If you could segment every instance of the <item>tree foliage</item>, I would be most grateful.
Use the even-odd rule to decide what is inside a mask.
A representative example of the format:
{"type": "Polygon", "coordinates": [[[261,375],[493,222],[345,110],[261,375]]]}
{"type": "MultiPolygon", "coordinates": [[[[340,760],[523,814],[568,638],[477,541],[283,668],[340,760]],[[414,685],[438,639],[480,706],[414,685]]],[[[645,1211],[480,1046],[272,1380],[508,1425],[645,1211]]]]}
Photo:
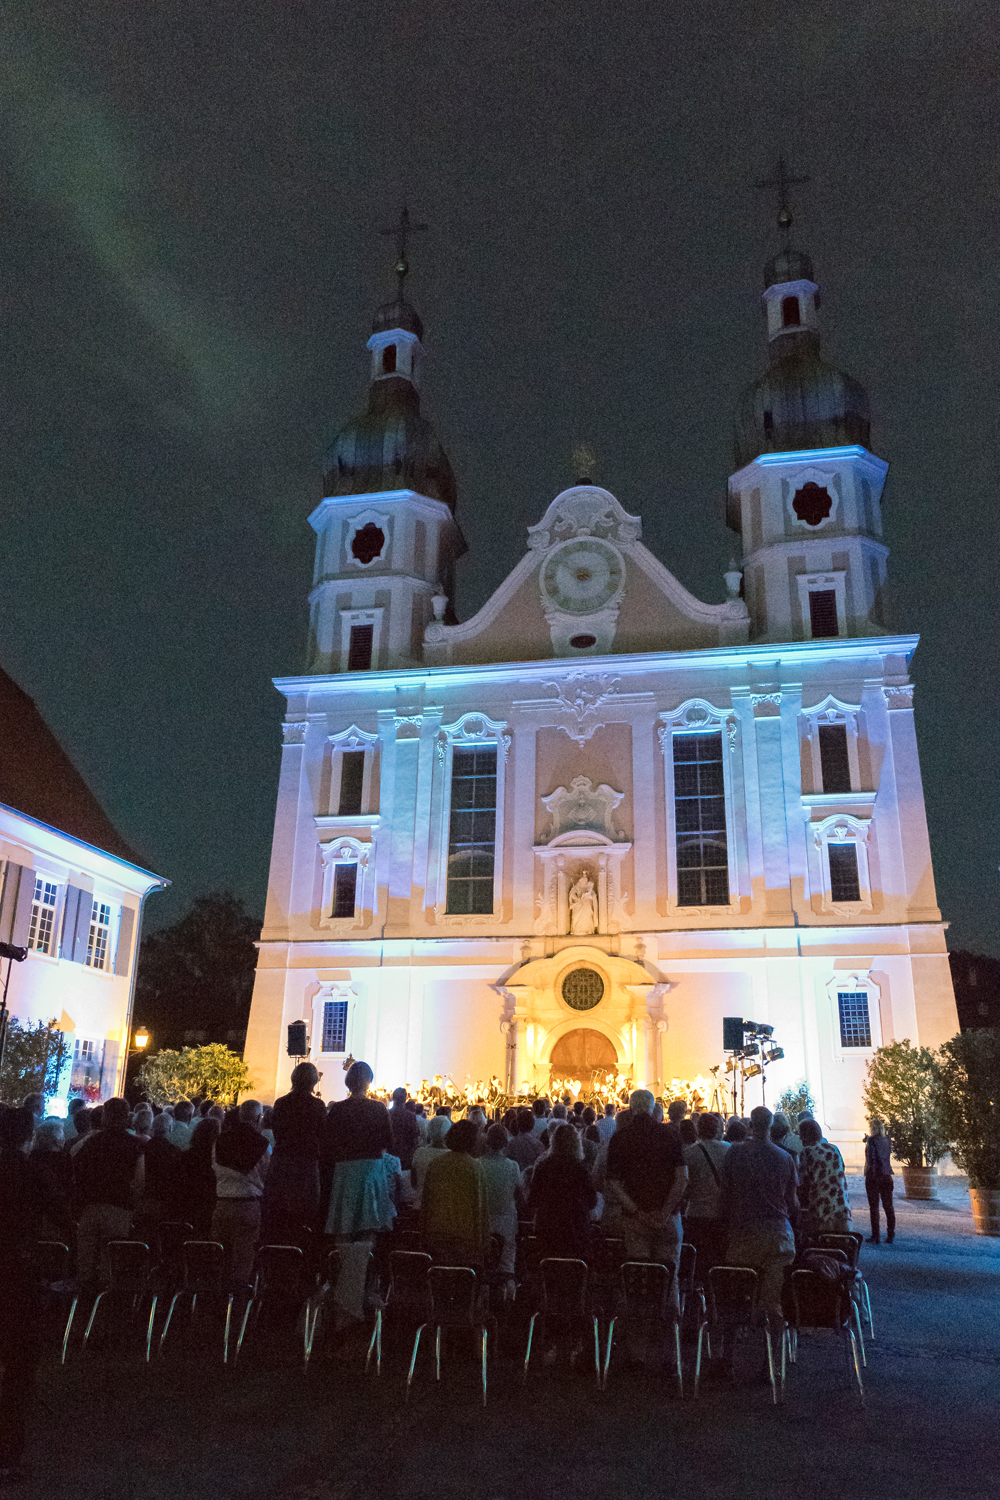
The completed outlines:
{"type": "Polygon", "coordinates": [[[991,1027],[966,1031],[956,1036],[941,1047],[938,1097],[943,1126],[951,1140],[954,1160],[968,1175],[970,1188],[1000,1191],[1000,1031],[991,1027]]]}
{"type": "Polygon", "coordinates": [[[31,1026],[8,1016],[0,1077],[0,1102],[17,1106],[27,1093],[40,1092],[47,1098],[58,1092],[59,1080],[69,1056],[69,1047],[64,1034],[53,1020],[31,1026]]]}
{"type": "Polygon", "coordinates": [[[189,1043],[218,1042],[242,1045],[248,1018],[257,954],[255,944],[260,932],[261,921],[247,912],[242,901],[227,892],[198,897],[184,916],[171,926],[148,934],[142,941],[136,985],[135,1020],[149,1029],[157,1046],[177,1047],[189,1043]]]}
{"type": "Polygon", "coordinates": [[[785,1114],[790,1121],[794,1121],[795,1116],[806,1111],[813,1112],[816,1106],[807,1081],[803,1078],[783,1092],[778,1099],[775,1107],[776,1111],[785,1114]]]}
{"type": "Polygon", "coordinates": [[[163,1050],[144,1060],[136,1079],[137,1086],[155,1103],[161,1104],[207,1097],[224,1104],[235,1103],[239,1094],[247,1091],[251,1086],[249,1071],[242,1057],[220,1043],[196,1047],[186,1047],[180,1050],[163,1050]]]}
{"type": "Polygon", "coordinates": [[[938,1105],[939,1058],[927,1048],[912,1046],[908,1039],[877,1048],[869,1065],[863,1098],[869,1116],[881,1119],[891,1140],[894,1153],[905,1165],[916,1167],[931,1167],[948,1151],[949,1143],[938,1105]]]}

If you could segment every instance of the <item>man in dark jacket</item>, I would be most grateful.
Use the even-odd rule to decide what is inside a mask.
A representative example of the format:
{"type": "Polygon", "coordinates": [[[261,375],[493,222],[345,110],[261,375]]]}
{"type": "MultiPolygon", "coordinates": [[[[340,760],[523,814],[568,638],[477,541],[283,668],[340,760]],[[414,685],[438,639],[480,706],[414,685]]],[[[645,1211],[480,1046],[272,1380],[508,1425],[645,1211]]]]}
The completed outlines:
{"type": "Polygon", "coordinates": [[[393,1151],[400,1161],[402,1170],[409,1171],[412,1166],[413,1153],[419,1142],[419,1130],[415,1114],[407,1108],[407,1096],[405,1088],[396,1088],[392,1095],[393,1104],[388,1113],[392,1133],[393,1151]]]}
{"type": "Polygon", "coordinates": [[[101,1262],[106,1245],[111,1240],[128,1239],[131,1235],[134,1213],[144,1191],[144,1143],[129,1132],[130,1108],[125,1098],[112,1098],[103,1105],[101,1129],[87,1137],[80,1147],[74,1162],[74,1195],[80,1209],[77,1242],[79,1280],[85,1285],[95,1283],[102,1269],[101,1262]]]}

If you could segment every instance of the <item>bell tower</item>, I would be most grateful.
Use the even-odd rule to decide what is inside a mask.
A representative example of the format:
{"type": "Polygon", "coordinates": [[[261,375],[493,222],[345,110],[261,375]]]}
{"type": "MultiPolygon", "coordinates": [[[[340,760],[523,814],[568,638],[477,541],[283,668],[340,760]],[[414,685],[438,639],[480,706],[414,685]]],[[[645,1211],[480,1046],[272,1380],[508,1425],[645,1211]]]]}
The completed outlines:
{"type": "Polygon", "coordinates": [[[871,452],[868,396],[861,384],[823,359],[820,352],[820,291],[809,255],[791,247],[787,190],[792,181],[780,160],[777,179],[762,185],[779,187],[778,224],[786,243],[765,267],[763,300],[768,339],[769,369],[748,387],[738,407],[735,427],[736,471],[729,480],[727,522],[743,539],[744,592],[751,619],[751,640],[777,642],[832,637],[883,635],[887,549],[882,540],[881,497],[888,465],[871,452]]]}
{"type": "Polygon", "coordinates": [[[445,618],[452,589],[454,562],[467,548],[455,519],[456,487],[450,463],[433,427],[420,412],[419,378],[424,355],[422,320],[404,295],[408,235],[427,226],[411,224],[406,206],[392,231],[397,238],[397,297],[377,309],[367,346],[371,357],[368,408],[339,432],[325,457],[323,499],[308,520],[317,534],[313,589],[310,595],[309,672],[320,674],[389,669],[420,663],[424,629],[433,618],[445,618]]]}

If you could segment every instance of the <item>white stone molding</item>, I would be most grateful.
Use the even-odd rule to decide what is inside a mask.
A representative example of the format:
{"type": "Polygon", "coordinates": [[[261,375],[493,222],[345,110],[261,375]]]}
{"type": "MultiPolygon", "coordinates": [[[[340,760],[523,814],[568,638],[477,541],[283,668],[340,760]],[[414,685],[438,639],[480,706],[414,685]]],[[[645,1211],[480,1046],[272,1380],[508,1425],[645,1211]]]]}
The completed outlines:
{"type": "Polygon", "coordinates": [[[282,740],[283,746],[302,746],[305,742],[305,734],[307,726],[307,720],[282,723],[282,740]]]}
{"type": "Polygon", "coordinates": [[[565,490],[551,502],[540,522],[528,528],[528,547],[532,552],[545,551],[557,543],[576,536],[594,536],[628,545],[640,539],[642,518],[628,514],[610,492],[597,486],[581,485],[565,490]]]}
{"type": "Polygon", "coordinates": [[[803,707],[801,715],[804,737],[808,741],[812,775],[813,794],[803,793],[803,802],[814,802],[823,795],[822,776],[818,728],[824,724],[841,724],[846,730],[851,786],[851,793],[839,794],[841,799],[854,803],[853,793],[861,793],[861,781],[859,751],[859,721],[860,705],[843,702],[830,693],[816,706],[803,707]]]}
{"type": "Polygon", "coordinates": [[[314,1061],[324,1057],[336,1062],[353,1052],[353,1029],[358,997],[357,984],[344,980],[321,982],[312,1002],[312,1022],[310,1044],[310,1056],[314,1061]],[[347,1020],[345,1036],[345,1046],[343,1052],[324,1052],[322,1048],[324,1009],[326,1002],[347,1001],[347,1020]]]}
{"type": "Polygon", "coordinates": [[[364,573],[374,567],[377,562],[386,563],[390,555],[392,538],[391,533],[391,521],[388,513],[371,509],[365,509],[349,520],[344,529],[344,545],[347,564],[364,573]],[[381,551],[367,563],[363,563],[353,554],[352,548],[355,536],[368,524],[373,524],[382,531],[384,539],[381,551]]]}
{"type": "Polygon", "coordinates": [[[320,843],[320,854],[322,862],[322,902],[319,925],[327,931],[346,935],[352,931],[369,927],[372,922],[376,904],[374,873],[375,826],[371,828],[369,839],[363,840],[354,835],[337,832],[332,839],[320,843]],[[357,864],[354,914],[350,917],[334,918],[331,913],[333,908],[335,869],[338,864],[357,864]]]}
{"type": "Polygon", "coordinates": [[[597,901],[597,934],[614,934],[621,931],[628,894],[622,887],[621,871],[625,856],[632,848],[632,842],[614,840],[603,834],[582,827],[559,833],[545,845],[535,846],[536,867],[535,932],[546,935],[564,935],[570,932],[569,894],[572,887],[586,871],[595,886],[597,901]]]}
{"type": "Polygon", "coordinates": [[[348,667],[351,625],[371,624],[373,628],[371,659],[371,670],[378,670],[384,609],[380,606],[370,608],[349,608],[341,610],[340,672],[347,673],[348,667]]]}
{"type": "Polygon", "coordinates": [[[836,605],[839,637],[843,638],[848,634],[846,600],[846,570],[830,570],[801,573],[796,575],[804,638],[813,640],[809,599],[809,593],[834,590],[836,597],[836,605]]]}
{"type": "Polygon", "coordinates": [[[720,912],[729,911],[737,914],[740,910],[740,889],[736,808],[734,789],[734,764],[739,735],[739,723],[731,707],[718,708],[706,699],[689,699],[674,709],[660,712],[657,733],[663,755],[665,804],[667,827],[666,847],[667,875],[666,907],[669,916],[679,918],[717,918],[720,912]],[[724,782],[729,892],[729,903],[724,906],[679,906],[677,899],[677,856],[673,740],[680,734],[724,732],[730,753],[722,758],[724,782]]]}
{"type": "MultiPolygon", "coordinates": [[[[850,918],[873,911],[868,849],[871,830],[871,817],[838,811],[815,823],[810,822],[807,831],[810,835],[808,869],[814,908],[825,914],[850,918]],[[830,843],[852,844],[856,852],[860,898],[857,902],[834,902],[832,898],[829,853],[830,843]]],[[[810,811],[806,807],[805,816],[809,819],[810,811]]]]}
{"type": "Polygon", "coordinates": [[[882,689],[889,710],[912,709],[913,705],[914,685],[911,683],[899,685],[885,685],[882,689]]]}
{"type": "MultiPolygon", "coordinates": [[[[368,817],[373,803],[373,783],[376,755],[379,737],[377,732],[367,732],[353,724],[346,729],[326,736],[331,748],[329,819],[331,821],[339,816],[335,811],[339,806],[342,765],[342,753],[350,751],[364,751],[365,757],[362,796],[362,816],[368,817]]],[[[351,823],[356,822],[358,815],[352,817],[346,814],[346,822],[351,823]]]]}
{"type": "Polygon", "coordinates": [[[511,738],[506,721],[494,721],[485,713],[469,710],[453,723],[441,725],[436,735],[434,780],[436,784],[432,804],[437,810],[437,829],[430,835],[427,889],[435,923],[450,927],[474,929],[497,922],[501,911],[504,843],[505,771],[511,743],[511,738]],[[459,914],[447,912],[447,882],[452,764],[454,748],[471,748],[478,745],[495,745],[497,750],[494,879],[494,909],[492,914],[459,914]]]}
{"type": "Polygon", "coordinates": [[[553,836],[565,831],[583,829],[598,830],[611,839],[625,838],[624,834],[611,826],[611,814],[623,800],[624,794],[605,784],[594,787],[590,777],[580,776],[573,778],[569,788],[560,785],[551,795],[539,799],[551,818],[553,836]]]}
{"type": "Polygon", "coordinates": [[[847,972],[839,971],[825,982],[818,980],[818,987],[823,999],[822,1009],[828,1026],[831,1051],[834,1056],[842,1060],[853,1058],[869,1060],[877,1048],[882,1045],[882,1034],[879,985],[873,980],[867,967],[860,966],[855,970],[847,972]],[[871,1048],[842,1047],[840,1033],[838,993],[864,991],[868,997],[868,1010],[871,1048]]]}
{"type": "Polygon", "coordinates": [[[600,728],[606,724],[607,716],[603,711],[618,695],[615,687],[621,680],[619,676],[606,673],[595,674],[584,671],[571,671],[565,675],[561,682],[550,682],[543,685],[556,691],[556,697],[550,701],[554,717],[554,727],[560,727],[581,746],[600,728]]]}

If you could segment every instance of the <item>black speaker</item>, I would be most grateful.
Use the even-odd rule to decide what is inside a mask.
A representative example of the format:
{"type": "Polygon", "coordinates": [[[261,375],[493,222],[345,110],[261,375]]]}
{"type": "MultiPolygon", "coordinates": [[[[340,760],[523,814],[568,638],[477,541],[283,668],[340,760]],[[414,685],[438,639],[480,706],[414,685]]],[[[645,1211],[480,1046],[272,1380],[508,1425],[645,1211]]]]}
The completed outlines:
{"type": "Polygon", "coordinates": [[[743,1033],[744,1025],[743,1018],[737,1017],[724,1017],[722,1022],[723,1026],[723,1050],[728,1052],[737,1051],[743,1047],[743,1033]]]}
{"type": "Polygon", "coordinates": [[[307,1027],[305,1021],[300,1020],[289,1024],[287,1029],[288,1035],[287,1050],[289,1057],[304,1057],[308,1055],[307,1027]]]}

